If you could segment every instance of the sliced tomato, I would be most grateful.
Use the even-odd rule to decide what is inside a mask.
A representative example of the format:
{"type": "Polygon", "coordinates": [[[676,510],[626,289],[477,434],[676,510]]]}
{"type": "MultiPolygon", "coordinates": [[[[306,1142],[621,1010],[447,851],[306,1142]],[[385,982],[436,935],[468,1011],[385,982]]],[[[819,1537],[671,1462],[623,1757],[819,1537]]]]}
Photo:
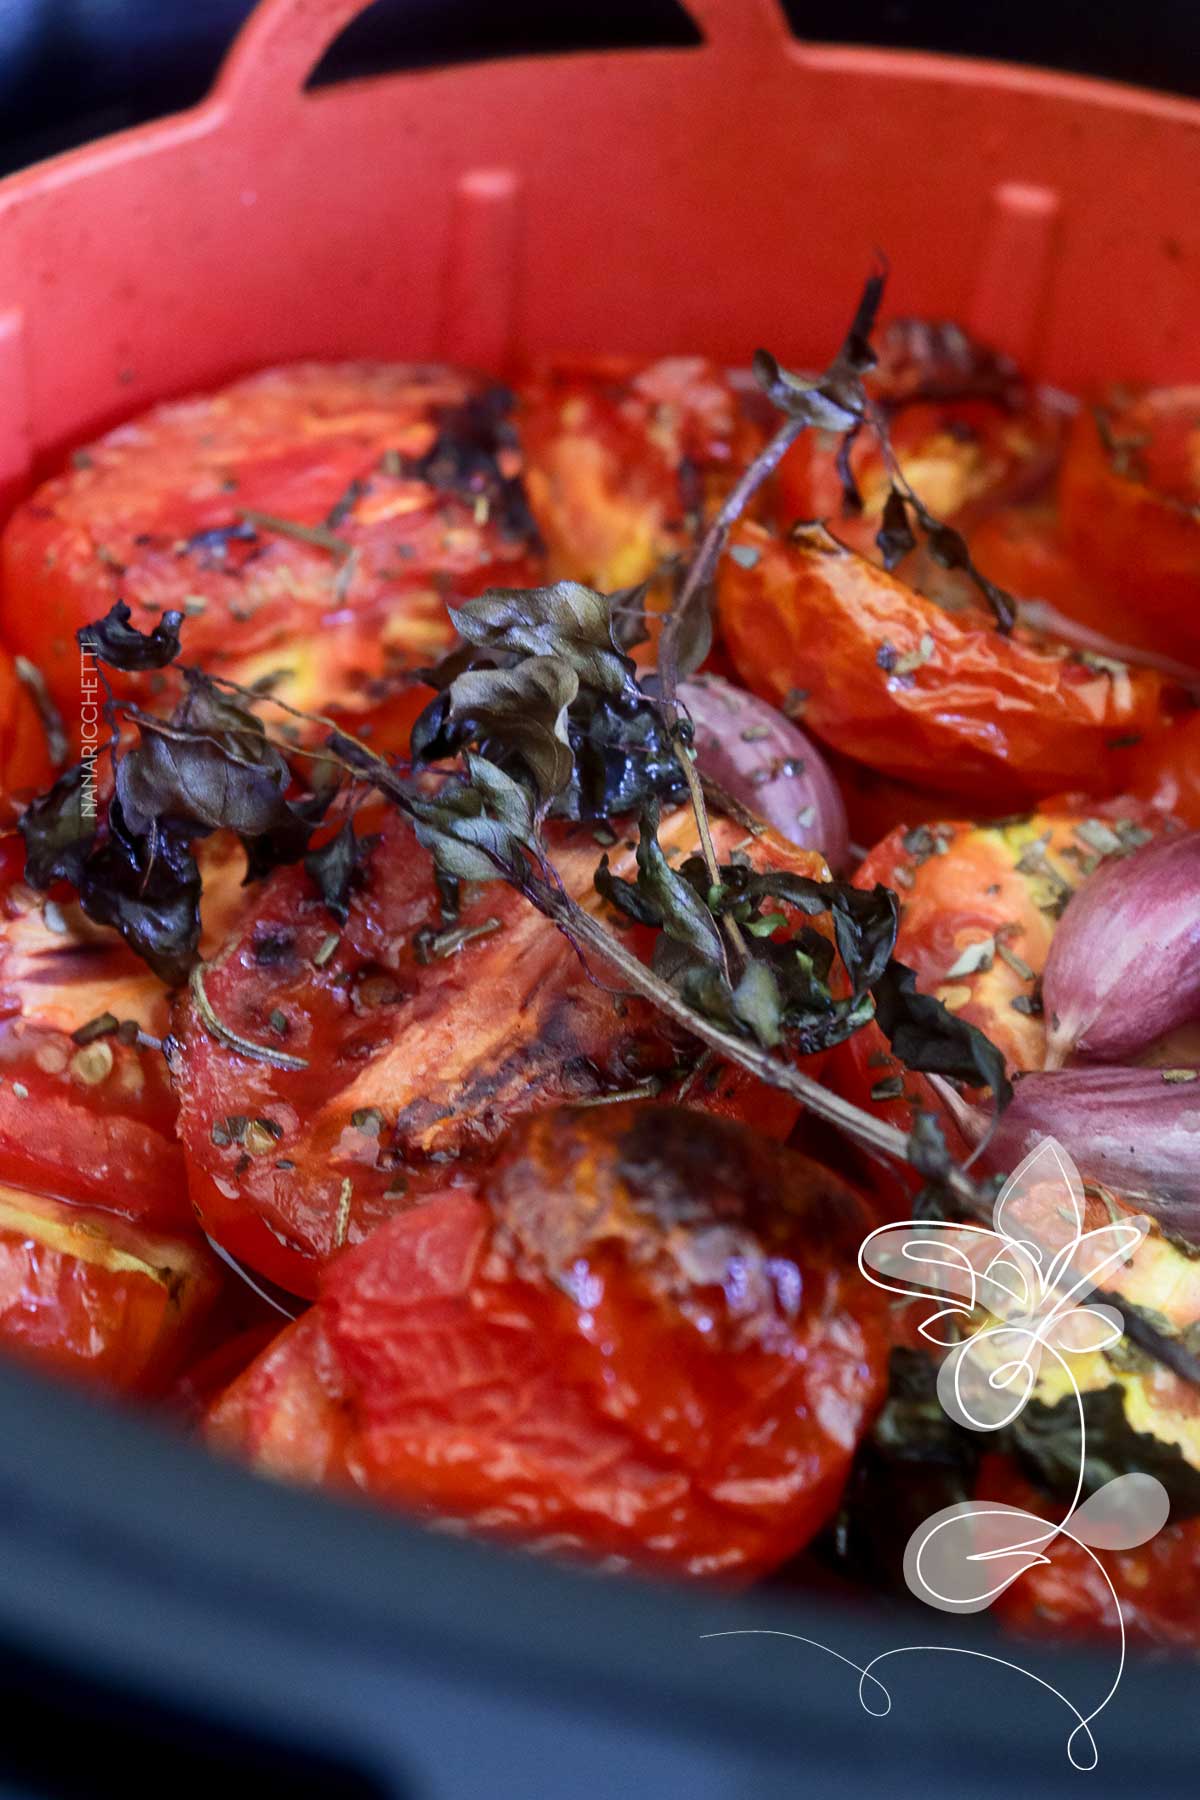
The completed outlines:
{"type": "Polygon", "coordinates": [[[721,370],[700,358],[671,358],[647,364],[626,358],[562,357],[543,361],[521,385],[519,419],[526,453],[528,497],[546,547],[551,578],[574,578],[607,592],[643,582],[670,559],[689,554],[700,525],[757,452],[764,438],[762,415],[752,391],[738,390],[721,370]]]}
{"type": "Polygon", "coordinates": [[[719,572],[719,603],[722,634],[740,677],[753,691],[783,706],[802,704],[805,727],[836,749],[890,776],[918,784],[931,782],[1000,810],[1069,786],[1111,793],[1112,743],[1129,734],[1149,731],[1166,721],[1164,682],[1150,671],[1091,666],[1079,654],[1018,629],[1006,638],[976,606],[951,613],[843,547],[818,528],[784,542],[752,523],[739,526],[719,572]]]}
{"type": "MultiPolygon", "coordinates": [[[[568,940],[503,883],[465,888],[457,920],[444,918],[429,859],[403,820],[389,819],[339,934],[301,869],[280,870],[260,888],[236,931],[204,975],[207,1003],[218,1020],[246,1040],[304,1064],[287,1068],[240,1054],[211,1034],[192,999],[181,1006],[174,1031],[173,1065],[192,1200],[211,1235],[251,1266],[296,1293],[312,1293],[320,1265],[347,1242],[356,1243],[420,1189],[444,1184],[454,1164],[486,1156],[515,1116],[556,1101],[607,1096],[665,1078],[693,1059],[648,1003],[622,996],[588,973],[568,940]]],[[[786,1134],[797,1110],[755,1082],[717,1072],[690,1085],[690,1101],[704,1107],[713,1096],[786,1134]]],[[[590,828],[564,830],[554,845],[555,865],[568,889],[593,911],[604,907],[592,883],[600,852],[590,828]]],[[[819,876],[822,859],[768,833],[747,843],[751,857],[819,876]]],[[[659,838],[668,854],[689,855],[698,847],[694,817],[684,808],[663,819],[659,838]]],[[[717,821],[718,854],[746,838],[740,827],[717,821]]],[[[627,878],[635,872],[631,844],[612,848],[613,867],[627,878]]]]}
{"type": "Polygon", "coordinates": [[[1075,423],[1059,482],[1064,543],[1083,573],[1109,598],[1114,637],[1187,660],[1200,659],[1200,386],[1118,395],[1099,407],[1082,409],[1075,423]]]}
{"type": "Polygon", "coordinates": [[[453,640],[445,597],[536,580],[541,564],[519,477],[521,459],[504,392],[447,369],[398,365],[307,363],[254,375],[206,397],[162,405],[75,455],[71,469],[47,482],[12,516],[0,552],[0,625],[8,642],[40,665],[70,727],[79,714],[80,667],[74,632],[124,599],[138,628],[149,629],[166,608],[184,611],[184,657],[245,684],[272,678],[274,691],[295,705],[321,709],[336,698],[353,708],[370,682],[394,669],[426,664],[453,640]]]}
{"type": "Polygon", "coordinates": [[[836,1505],[855,1446],[882,1394],[883,1310],[854,1265],[866,1217],[853,1192],[825,1169],[731,1124],[662,1107],[623,1107],[545,1112],[515,1130],[481,1193],[442,1193],[392,1221],[326,1273],[319,1300],[215,1405],[209,1440],[279,1476],[356,1487],[385,1502],[558,1550],[664,1566],[686,1574],[746,1578],[779,1564],[812,1536],[836,1505]]]}
{"type": "MultiPolygon", "coordinates": [[[[112,930],[88,922],[68,889],[38,894],[21,879],[25,846],[15,834],[0,837],[0,1180],[120,1212],[156,1230],[192,1229],[194,1220],[187,1197],[182,1153],[175,1137],[176,1103],[161,1045],[168,1028],[169,998],[163,986],[112,930]]],[[[204,847],[205,919],[221,942],[242,900],[239,887],[241,855],[218,844],[204,847]]]]}
{"type": "Polygon", "coordinates": [[[1008,506],[990,514],[973,529],[969,544],[973,559],[985,576],[1020,599],[1045,601],[1069,617],[1110,636],[1126,622],[1120,611],[1114,613],[1110,600],[1085,577],[1064,540],[1057,504],[1051,499],[1032,504],[1008,506]]]}
{"type": "MultiPolygon", "coordinates": [[[[896,956],[916,972],[918,989],[941,1000],[953,1013],[979,1028],[1003,1053],[1010,1073],[1044,1067],[1046,1045],[1039,986],[1057,920],[1071,894],[1107,855],[1121,853],[1164,827],[1160,815],[1133,799],[1090,805],[1076,797],[1054,800],[1026,817],[989,824],[949,820],[891,832],[869,855],[853,879],[868,890],[878,882],[896,891],[901,903],[896,956]]],[[[907,1070],[892,1053],[879,1027],[870,1023],[830,1053],[829,1080],[844,1095],[908,1131],[916,1108],[938,1114],[956,1150],[968,1149],[927,1078],[907,1070]]]]}
{"type": "Polygon", "coordinates": [[[58,1372],[122,1392],[154,1393],[165,1387],[221,1286],[221,1269],[204,1244],[194,1237],[157,1235],[101,1209],[69,1204],[5,1184],[0,1187],[0,1348],[58,1372]]]}

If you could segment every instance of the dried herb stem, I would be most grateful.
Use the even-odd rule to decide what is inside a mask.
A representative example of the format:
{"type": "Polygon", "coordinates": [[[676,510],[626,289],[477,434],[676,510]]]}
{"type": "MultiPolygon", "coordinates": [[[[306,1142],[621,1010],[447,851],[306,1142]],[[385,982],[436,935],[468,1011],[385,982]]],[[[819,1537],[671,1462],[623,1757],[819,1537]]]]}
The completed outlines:
{"type": "Polygon", "coordinates": [[[708,526],[661,634],[658,649],[658,671],[662,709],[671,728],[678,718],[679,643],[694,607],[706,603],[706,591],[712,584],[728,535],[754,494],[776,468],[784,455],[807,427],[807,420],[788,416],[743,473],[708,526]]]}
{"type": "Polygon", "coordinates": [[[350,542],[325,526],[319,525],[311,526],[266,512],[252,509],[239,509],[239,517],[259,530],[300,541],[325,550],[341,558],[348,558],[355,548],[350,542]]]}
{"type": "MultiPolygon", "coordinates": [[[[721,871],[712,837],[702,785],[694,762],[686,747],[676,738],[674,745],[675,754],[687,782],[691,803],[699,834],[701,849],[709,879],[713,886],[720,886],[722,881],[721,871]]],[[[735,920],[730,915],[725,915],[718,921],[738,963],[738,969],[730,972],[735,982],[743,967],[748,953],[744,938],[735,920]]]]}
{"type": "MultiPolygon", "coordinates": [[[[910,1162],[909,1139],[899,1129],[853,1105],[772,1053],[724,1029],[688,1005],[686,1001],[570,896],[531,873],[523,887],[526,897],[567,935],[577,948],[592,951],[620,973],[625,983],[717,1055],[736,1063],[768,1084],[785,1092],[869,1150],[901,1162],[910,1162]]],[[[991,1218],[992,1202],[963,1171],[951,1167],[944,1177],[947,1188],[970,1216],[991,1218]]]]}
{"type": "Polygon", "coordinates": [[[309,1066],[306,1060],[244,1037],[220,1019],[214,1010],[205,990],[204,975],[206,965],[198,962],[192,970],[189,982],[190,991],[197,1014],[206,1030],[221,1044],[249,1058],[267,1063],[284,1070],[303,1070],[309,1066]]]}

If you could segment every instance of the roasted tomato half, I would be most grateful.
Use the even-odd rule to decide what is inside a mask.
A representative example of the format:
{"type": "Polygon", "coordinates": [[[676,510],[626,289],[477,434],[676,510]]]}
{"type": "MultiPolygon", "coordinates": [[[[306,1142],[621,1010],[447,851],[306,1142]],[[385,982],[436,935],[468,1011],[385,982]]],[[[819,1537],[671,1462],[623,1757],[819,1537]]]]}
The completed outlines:
{"type": "MultiPolygon", "coordinates": [[[[194,1227],[181,1151],[173,1131],[177,1107],[161,1045],[168,1026],[168,996],[161,983],[113,931],[86,920],[69,888],[38,894],[23,880],[24,844],[13,834],[0,837],[0,1180],[116,1210],[156,1231],[194,1227]]],[[[241,853],[218,844],[204,847],[205,920],[220,943],[240,905],[241,853]]]]}
{"type": "Polygon", "coordinates": [[[521,458],[505,392],[444,368],[312,363],[260,373],[203,398],[162,405],[75,455],[71,469],[47,482],[15,512],[4,535],[0,568],[0,626],[7,641],[40,665],[68,720],[78,714],[79,658],[74,633],[123,598],[144,631],[168,608],[184,612],[184,658],[247,684],[271,678],[274,692],[299,706],[356,705],[375,679],[396,668],[426,664],[453,640],[444,598],[472,594],[491,584],[521,586],[537,579],[541,564],[520,478],[521,458]]]}
{"type": "MultiPolygon", "coordinates": [[[[864,889],[880,883],[895,890],[901,903],[896,956],[916,971],[918,988],[985,1033],[1004,1054],[1010,1073],[1044,1067],[1046,1046],[1039,986],[1055,925],[1072,893],[1106,856],[1124,852],[1165,827],[1151,808],[1132,800],[1088,805],[1063,799],[1023,818],[984,825],[960,821],[925,824],[891,833],[872,851],[853,878],[864,889]]],[[[828,1078],[845,1096],[910,1130],[914,1106],[943,1115],[946,1108],[924,1076],[910,1072],[892,1054],[879,1028],[871,1023],[831,1052],[828,1078]]],[[[967,1148],[950,1129],[957,1147],[967,1148]]]]}
{"type": "Polygon", "coordinates": [[[445,1192],[396,1218],[326,1272],[317,1304],[233,1385],[210,1415],[209,1440],[277,1475],[359,1487],[378,1499],[565,1551],[666,1566],[689,1574],[745,1578],[773,1567],[805,1543],[831,1513],[883,1385],[882,1311],[854,1264],[866,1220],[854,1193],[825,1169],[738,1126],[669,1108],[624,1106],[543,1113],[516,1128],[477,1195],[445,1192]]]}
{"type": "Polygon", "coordinates": [[[98,1208],[69,1204],[5,1184],[0,1187],[0,1348],[58,1372],[78,1377],[112,1390],[143,1393],[162,1391],[183,1358],[199,1325],[221,1289],[221,1267],[199,1238],[160,1235],[98,1208]]]}
{"type": "Polygon", "coordinates": [[[738,391],[720,369],[700,358],[671,358],[644,365],[625,358],[557,358],[540,365],[520,388],[519,421],[526,454],[529,501],[546,546],[551,578],[574,578],[607,592],[643,582],[666,560],[689,552],[700,524],[755,455],[764,438],[753,389],[738,391]]]}
{"type": "MultiPolygon", "coordinates": [[[[430,860],[405,821],[392,817],[368,860],[345,925],[337,931],[302,869],[282,869],[262,885],[240,924],[177,1016],[172,1057],[191,1195],[208,1231],[229,1250],[294,1293],[312,1293],[320,1264],[346,1243],[355,1243],[422,1189],[445,1184],[454,1164],[486,1156],[516,1115],[558,1101],[603,1097],[670,1081],[695,1055],[648,1004],[591,977],[568,941],[517,893],[499,882],[465,889],[457,918],[444,918],[430,860]],[[238,1053],[228,1032],[263,1048],[257,1056],[238,1053]]],[[[797,1114],[794,1103],[750,1077],[719,1069],[688,1084],[689,1103],[731,1110],[784,1137],[797,1114]]],[[[590,828],[563,831],[554,847],[554,863],[569,891],[597,913],[604,905],[592,884],[600,852],[590,828]]],[[[822,875],[823,860],[769,833],[748,841],[748,855],[805,873],[822,875]]],[[[684,808],[665,817],[658,837],[668,855],[687,856],[698,847],[694,816],[684,808]]],[[[746,838],[739,826],[716,822],[719,854],[746,838]]],[[[634,871],[632,847],[612,848],[613,869],[628,878],[634,871]]]]}
{"type": "Polygon", "coordinates": [[[1108,596],[1112,609],[1110,631],[1130,642],[1195,662],[1200,656],[1200,387],[1157,390],[1115,397],[1099,407],[1080,410],[1061,474],[1060,497],[1064,542],[1083,573],[1108,596]]]}
{"type": "Polygon", "coordinates": [[[959,612],[947,611],[814,527],[784,541],[749,523],[738,528],[719,572],[719,601],[722,635],[740,677],[753,691],[787,708],[802,705],[805,726],[834,748],[890,776],[920,784],[933,783],[998,810],[1068,787],[1110,793],[1114,741],[1164,724],[1164,683],[1158,675],[1087,657],[1018,629],[1004,637],[979,607],[967,602],[959,612]]]}

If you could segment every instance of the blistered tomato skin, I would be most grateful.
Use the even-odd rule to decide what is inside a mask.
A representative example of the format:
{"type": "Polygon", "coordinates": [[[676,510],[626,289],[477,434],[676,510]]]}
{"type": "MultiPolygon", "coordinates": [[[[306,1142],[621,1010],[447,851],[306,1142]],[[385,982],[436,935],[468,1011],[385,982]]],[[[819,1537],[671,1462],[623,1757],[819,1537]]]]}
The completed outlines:
{"type": "Polygon", "coordinates": [[[368,363],[306,364],[256,374],[207,397],[162,405],[75,455],[72,468],[42,485],[12,516],[0,547],[0,627],[7,642],[39,664],[70,725],[78,713],[79,668],[74,633],[123,598],[131,607],[133,625],[148,631],[169,607],[184,611],[184,658],[248,684],[272,673],[277,692],[295,704],[320,710],[336,699],[352,710],[370,702],[372,683],[398,669],[429,664],[453,641],[444,599],[476,593],[490,584],[522,586],[538,580],[542,560],[519,482],[521,455],[501,391],[449,369],[368,363]],[[325,534],[323,542],[287,534],[287,523],[325,534]]]}
{"type": "Polygon", "coordinates": [[[785,542],[749,523],[737,528],[718,576],[721,631],[739,676],[753,691],[784,707],[802,698],[804,726],[823,742],[891,776],[919,784],[931,781],[996,810],[1070,786],[1107,792],[1113,740],[1163,723],[1163,681],[1150,671],[1096,669],[1062,646],[1033,640],[1019,629],[1006,638],[980,610],[949,613],[817,529],[785,542]]]}
{"type": "Polygon", "coordinates": [[[182,1359],[200,1322],[215,1300],[221,1285],[221,1268],[198,1238],[163,1237],[98,1209],[69,1204],[5,1185],[0,1187],[0,1350],[55,1372],[113,1391],[144,1394],[161,1392],[182,1359]]]}
{"type": "Polygon", "coordinates": [[[210,1414],[209,1441],[279,1475],[356,1487],[383,1501],[566,1552],[612,1557],[698,1575],[743,1579],[774,1567],[810,1539],[835,1506],[856,1444],[881,1396],[884,1349],[881,1300],[858,1275],[854,1253],[867,1222],[855,1195],[826,1170],[735,1127],[673,1109],[624,1107],[544,1112],[516,1129],[478,1196],[445,1192],[392,1221],[327,1271],[317,1305],[229,1389],[210,1414]]]}
{"type": "Polygon", "coordinates": [[[1085,577],[1103,590],[1112,607],[1110,630],[1130,642],[1193,662],[1200,658],[1200,414],[1200,387],[1153,390],[1080,411],[1073,429],[1059,484],[1064,543],[1085,577]]]}
{"type": "MultiPolygon", "coordinates": [[[[590,979],[569,941],[513,890],[499,882],[464,889],[458,917],[444,918],[429,856],[416,842],[406,821],[386,819],[343,928],[337,929],[301,868],[283,869],[263,884],[232,937],[203,974],[206,1001],[216,1019],[250,1042],[306,1065],[287,1069],[240,1054],[211,1034],[193,996],[178,1008],[171,1056],[191,1197],[207,1229],[229,1251],[294,1293],[312,1294],[321,1264],[429,1187],[444,1185],[458,1166],[487,1156],[513,1118],[540,1105],[623,1092],[690,1064],[681,1041],[649,1004],[590,979]]],[[[719,1069],[690,1085],[691,1105],[714,1103],[786,1136],[796,1106],[750,1077],[719,1069]]],[[[554,838],[553,861],[568,890],[594,911],[604,907],[592,884],[600,852],[590,828],[574,828],[554,838]]],[[[801,873],[821,875],[823,859],[767,832],[747,853],[801,873]]],[[[697,849],[695,818],[682,808],[663,819],[659,842],[681,856],[697,849]]],[[[715,833],[722,854],[746,837],[741,828],[719,820],[715,833]]],[[[628,878],[634,871],[632,848],[621,843],[610,851],[615,871],[628,878]]]]}

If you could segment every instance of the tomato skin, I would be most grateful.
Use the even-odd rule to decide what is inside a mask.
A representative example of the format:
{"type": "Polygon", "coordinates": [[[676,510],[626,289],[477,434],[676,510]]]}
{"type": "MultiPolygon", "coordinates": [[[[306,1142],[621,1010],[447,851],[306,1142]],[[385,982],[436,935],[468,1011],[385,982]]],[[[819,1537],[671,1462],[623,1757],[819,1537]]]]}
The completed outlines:
{"type": "Polygon", "coordinates": [[[720,369],[701,358],[668,358],[649,363],[622,357],[547,357],[519,386],[519,415],[530,504],[546,547],[550,579],[574,578],[607,592],[643,581],[668,557],[688,553],[700,522],[758,451],[764,438],[762,424],[751,416],[754,399],[740,396],[720,369]]]}
{"type": "Polygon", "coordinates": [[[1122,756],[1122,787],[1193,828],[1200,827],[1200,711],[1176,722],[1166,730],[1147,736],[1122,756]]]}
{"type": "Polygon", "coordinates": [[[140,629],[149,629],[165,608],[184,609],[184,658],[248,683],[285,667],[277,692],[297,705],[320,708],[339,696],[351,709],[370,680],[397,668],[430,663],[453,639],[444,597],[537,581],[542,563],[518,489],[502,486],[519,474],[520,452],[490,389],[452,370],[368,363],[304,364],[255,374],[206,397],[160,405],[76,455],[74,467],[43,484],[13,515],[0,546],[0,626],[8,642],[40,665],[69,725],[78,715],[79,659],[74,633],[124,598],[140,629]],[[242,508],[334,531],[356,554],[343,564],[328,549],[259,527],[250,539],[198,537],[239,527],[242,508]]]}
{"type": "Polygon", "coordinates": [[[15,664],[6,646],[0,646],[0,823],[16,817],[33,796],[50,783],[53,773],[45,730],[30,692],[18,676],[15,664]]]}
{"type": "MultiPolygon", "coordinates": [[[[1058,1537],[1046,1549],[1047,1562],[1027,1570],[994,1602],[992,1611],[1011,1629],[1032,1637],[1050,1636],[1092,1640],[1120,1636],[1112,1592],[1092,1556],[1096,1556],[1112,1581],[1129,1645],[1190,1650],[1200,1647],[1200,1519],[1188,1517],[1170,1521],[1149,1541],[1135,1550],[1089,1552],[1073,1541],[1058,1537]]],[[[1021,1507],[1045,1519],[1061,1519],[1067,1507],[1031,1484],[1009,1458],[993,1455],[983,1459],[976,1497],[1021,1507]]]]}
{"type": "Polygon", "coordinates": [[[1102,596],[1097,595],[1082,573],[1063,540],[1057,505],[1052,500],[1030,505],[1012,505],[990,514],[974,528],[969,541],[972,558],[985,576],[1018,598],[1043,600],[1084,623],[1109,632],[1120,620],[1102,596]]]}
{"type": "MultiPolygon", "coordinates": [[[[619,1092],[670,1072],[682,1059],[683,1042],[645,1001],[618,999],[585,971],[569,941],[514,891],[499,882],[466,889],[456,928],[483,930],[450,953],[421,956],[421,942],[446,931],[429,855],[418,846],[406,821],[388,817],[339,937],[301,868],[281,869],[262,885],[204,978],[209,1004],[241,1036],[308,1060],[304,1070],[279,1069],[229,1050],[207,1033],[190,998],[178,1004],[172,1059],[191,1199],[207,1230],[231,1253],[295,1294],[314,1293],[320,1265],[347,1241],[353,1244],[417,1193],[452,1179],[455,1167],[487,1157],[513,1118],[535,1106],[619,1092]],[[263,1121],[251,1154],[225,1120],[263,1121]],[[331,935],[337,948],[314,965],[331,935]]],[[[703,1108],[712,1098],[786,1136],[796,1103],[764,1094],[758,1081],[720,1071],[715,1090],[697,1080],[689,1102],[703,1108]]],[[[562,829],[553,845],[555,867],[583,905],[604,910],[592,884],[600,853],[589,828],[562,829]]],[[[823,859],[766,832],[748,853],[808,875],[824,872],[823,859]]],[[[659,841],[689,855],[696,847],[696,825],[688,808],[663,819],[659,841]]],[[[720,852],[745,838],[741,826],[714,822],[720,852]]],[[[633,852],[622,845],[611,852],[619,874],[632,874],[633,852]]],[[[627,941],[648,955],[649,935],[634,930],[627,941]]]]}
{"type": "Polygon", "coordinates": [[[159,1392],[167,1383],[221,1287],[221,1272],[205,1246],[193,1237],[162,1237],[98,1209],[75,1206],[6,1185],[0,1188],[0,1348],[55,1372],[113,1391],[144,1394],[159,1392]]]}
{"type": "Polygon", "coordinates": [[[158,1229],[192,1225],[182,1185],[182,1158],[174,1137],[175,1103],[164,1059],[158,1049],[109,1034],[81,1046],[71,1035],[107,1010],[157,1039],[166,1032],[167,1000],[161,985],[113,933],[89,926],[65,892],[57,899],[35,894],[20,878],[25,850],[19,837],[0,837],[0,1180],[115,1209],[158,1229]]]}
{"type": "Polygon", "coordinates": [[[748,523],[732,533],[733,554],[724,557],[718,581],[721,630],[739,676],[753,691],[785,707],[791,695],[804,694],[804,725],[832,747],[895,778],[920,784],[930,779],[995,811],[1068,786],[1105,791],[1115,737],[1151,729],[1164,720],[1162,679],[1141,669],[1118,677],[1089,668],[1064,647],[1038,642],[1019,629],[1006,639],[979,610],[952,615],[819,531],[785,542],[748,523]]]}
{"type": "Polygon", "coordinates": [[[810,1538],[836,1504],[855,1445],[882,1393],[883,1307],[855,1269],[855,1248],[867,1221],[852,1191],[822,1168],[724,1122],[630,1105],[543,1113],[517,1127],[478,1196],[446,1192],[392,1221],[326,1272],[318,1304],[218,1401],[209,1419],[209,1440],[283,1476],[355,1486],[379,1499],[566,1551],[631,1560],[691,1574],[743,1579],[775,1566],[810,1538]]]}
{"type": "Polygon", "coordinates": [[[1200,654],[1200,428],[1200,388],[1150,390],[1102,408],[1107,444],[1096,409],[1083,408],[1075,420],[1061,474],[1059,490],[1064,543],[1086,578],[1103,590],[1112,608],[1110,631],[1129,642],[1194,662],[1200,654]]]}

